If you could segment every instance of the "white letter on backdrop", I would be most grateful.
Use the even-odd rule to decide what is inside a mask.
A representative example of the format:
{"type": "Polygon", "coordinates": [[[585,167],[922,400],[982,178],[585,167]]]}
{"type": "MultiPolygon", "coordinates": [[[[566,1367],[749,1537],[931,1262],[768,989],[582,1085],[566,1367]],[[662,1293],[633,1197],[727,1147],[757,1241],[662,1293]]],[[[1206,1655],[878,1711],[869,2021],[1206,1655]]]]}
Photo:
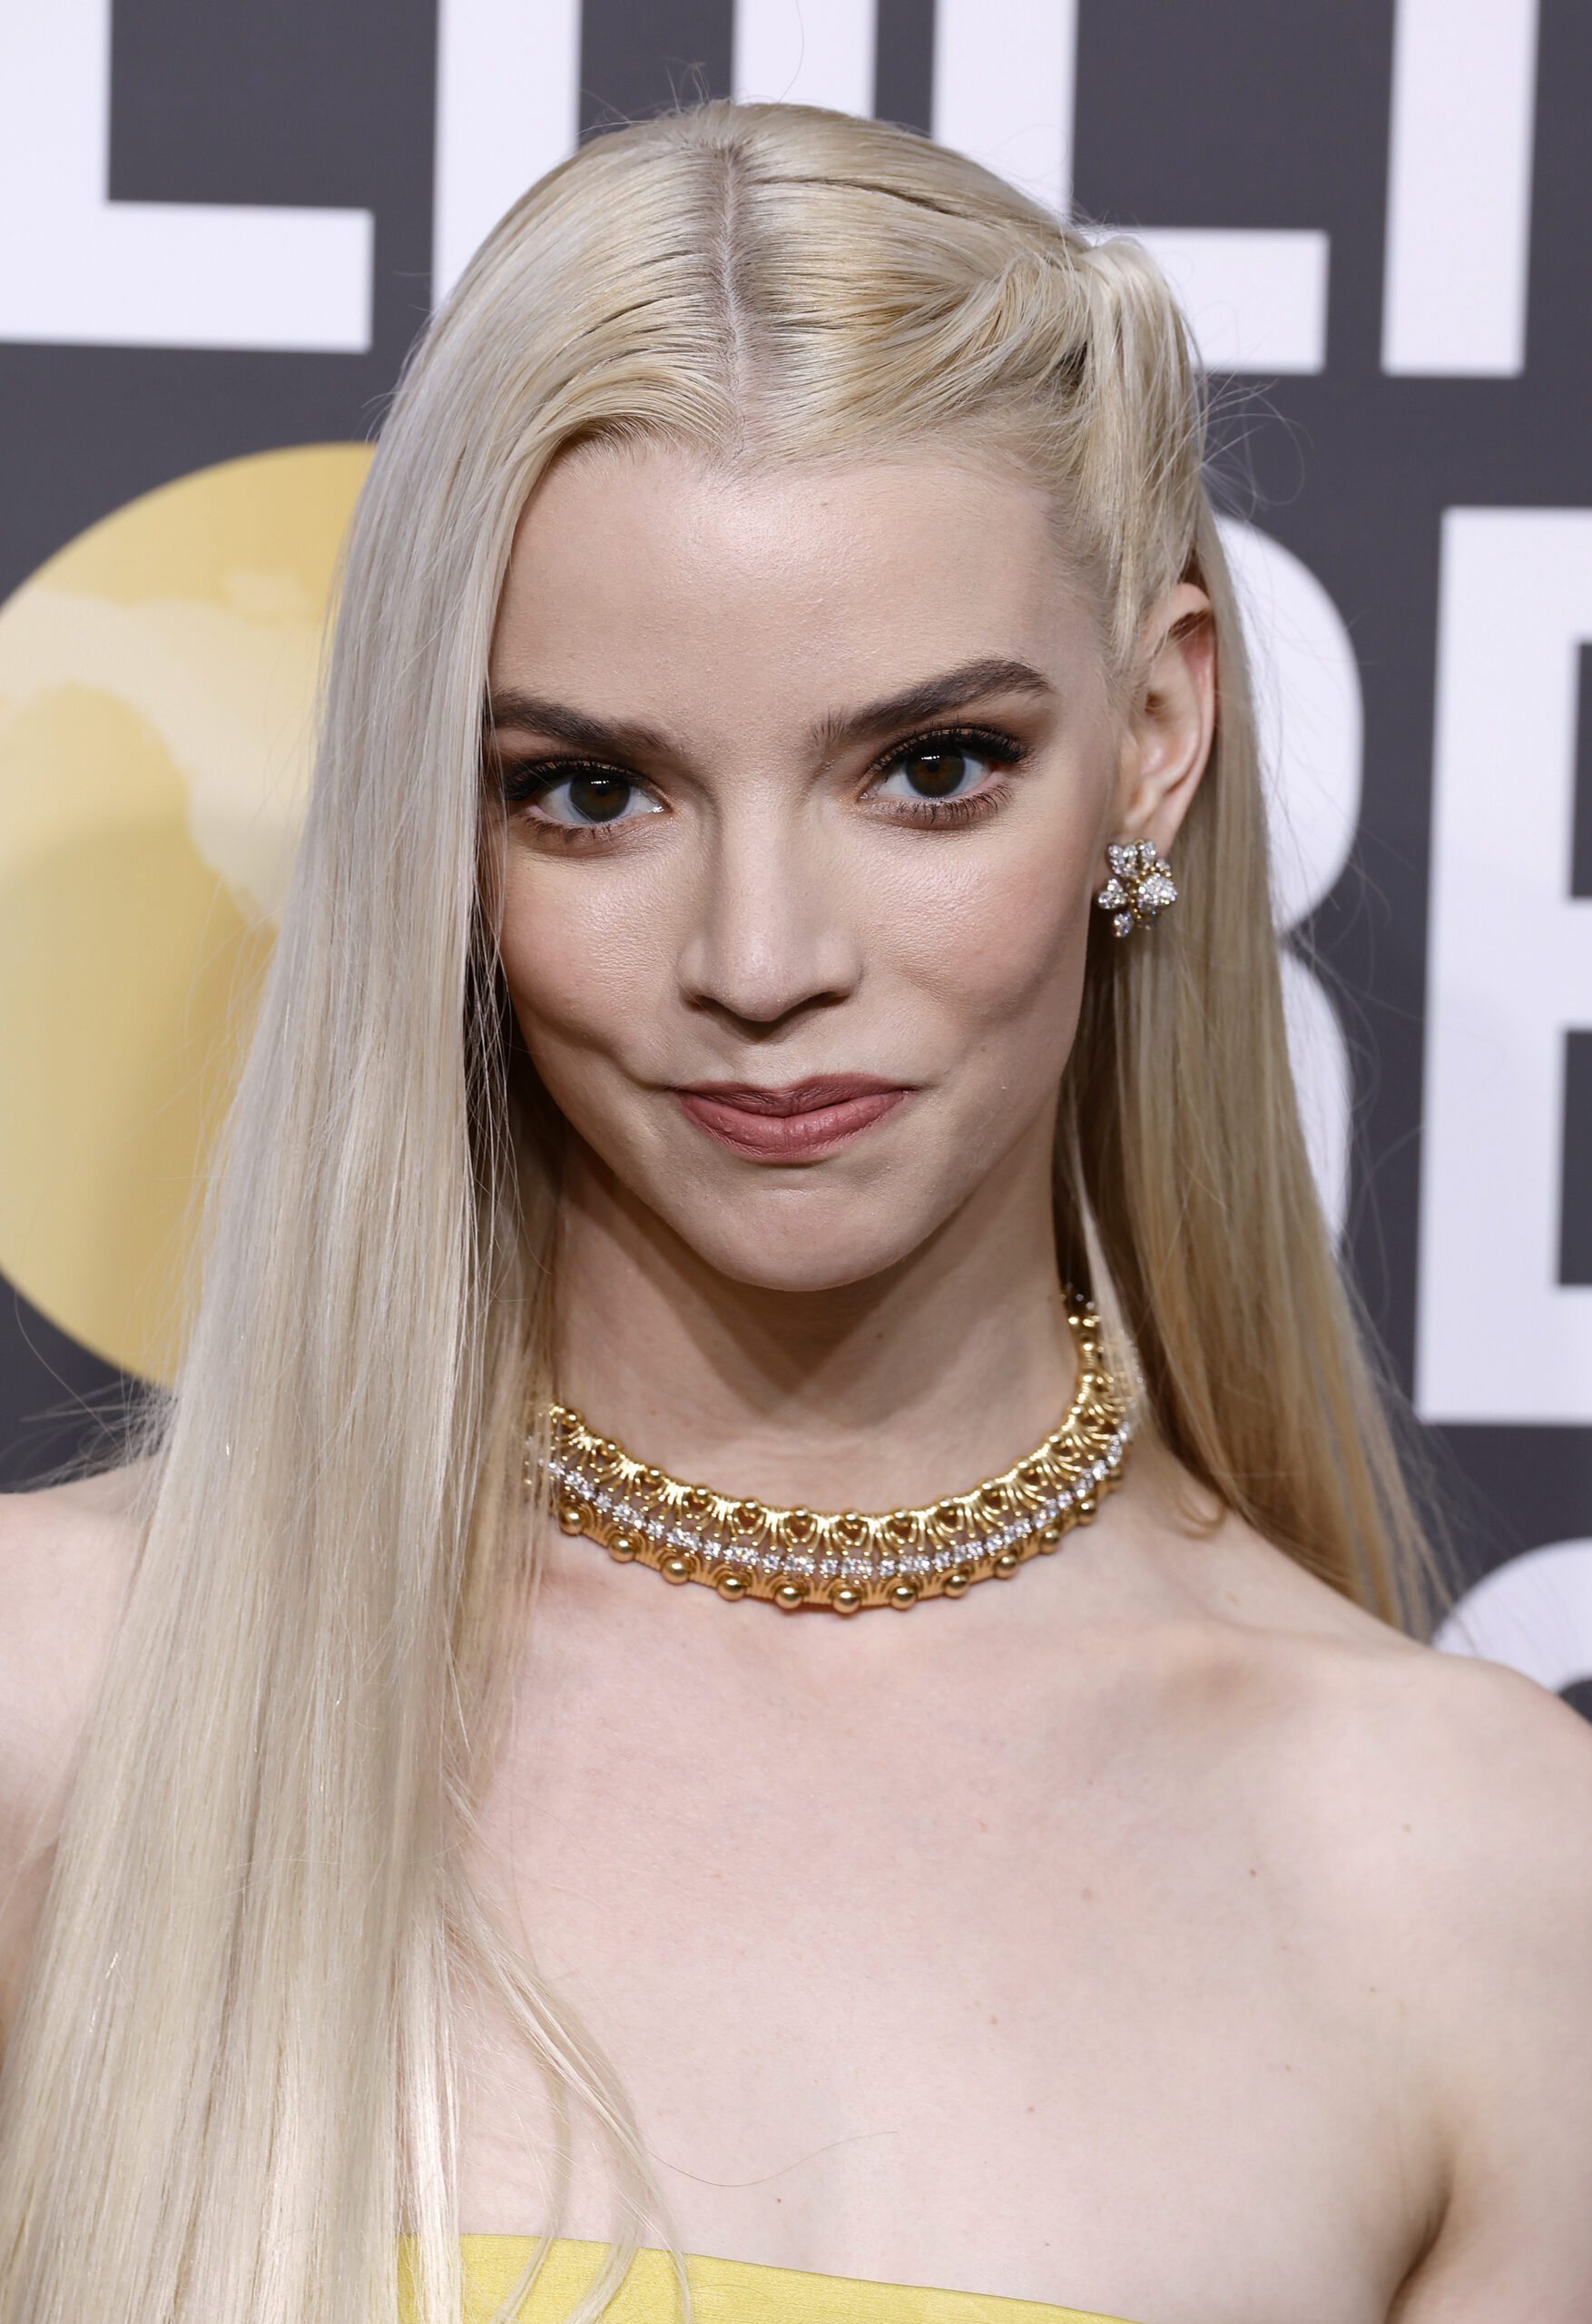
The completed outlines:
{"type": "MultiPolygon", "coordinates": [[[[1076,0],[936,0],[933,130],[938,139],[971,155],[1055,210],[1071,208],[1076,43],[1076,0]]],[[[1184,305],[1207,368],[1225,372],[1308,373],[1322,370],[1325,359],[1329,239],[1312,231],[1177,228],[1134,230],[1165,270],[1184,305]]]]}
{"type": "Polygon", "coordinates": [[[1136,236],[1156,259],[1181,300],[1207,370],[1234,373],[1315,374],[1325,369],[1330,237],[1314,230],[1165,228],[1135,230],[1136,236]]]}
{"type": "Polygon", "coordinates": [[[867,116],[873,109],[876,34],[876,0],[735,0],[733,21],[733,89],[736,99],[765,99],[812,104],[867,116]]]}
{"type": "Polygon", "coordinates": [[[1592,1678],[1592,1539],[1555,1543],[1512,1558],[1488,1574],[1461,1599],[1437,1631],[1435,1642],[1441,1649],[1507,1664],[1555,1692],[1592,1678]]]}
{"type": "Polygon", "coordinates": [[[1420,1414],[1433,1422],[1592,1423],[1592,1287],[1558,1283],[1565,1031],[1592,1026],[1592,903],[1569,896],[1579,645],[1592,639],[1592,510],[1449,509],[1443,525],[1432,815],[1416,1392],[1420,1414]]]}
{"type": "MultiPolygon", "coordinates": [[[[1286,936],[1324,901],[1344,870],[1356,834],[1361,790],[1362,706],[1358,669],[1348,632],[1327,590],[1300,559],[1257,528],[1226,518],[1219,526],[1243,615],[1253,663],[1259,743],[1267,796],[1274,911],[1279,936],[1286,936]]],[[[1308,1147],[1324,1212],[1340,1236],[1347,1216],[1352,1128],[1352,1079],[1342,1029],[1330,997],[1292,946],[1282,943],[1281,961],[1291,1055],[1308,1147]]]]}
{"type": "Polygon", "coordinates": [[[26,342],[359,352],[369,346],[374,222],[367,211],[114,202],[108,199],[112,0],[12,0],[0,15],[0,340],[26,342]]]}
{"type": "Polygon", "coordinates": [[[1072,197],[1072,148],[1076,38],[1076,0],[936,0],[933,126],[936,140],[962,151],[1057,212],[1068,211],[1072,197]]]}
{"type": "Polygon", "coordinates": [[[1385,258],[1382,363],[1389,373],[1436,376],[1516,375],[1524,364],[1535,103],[1538,0],[1398,0],[1395,21],[1385,258]]]}
{"type": "Polygon", "coordinates": [[[578,139],[580,0],[438,0],[433,302],[441,303],[487,231],[526,188],[573,152],[578,139]]]}

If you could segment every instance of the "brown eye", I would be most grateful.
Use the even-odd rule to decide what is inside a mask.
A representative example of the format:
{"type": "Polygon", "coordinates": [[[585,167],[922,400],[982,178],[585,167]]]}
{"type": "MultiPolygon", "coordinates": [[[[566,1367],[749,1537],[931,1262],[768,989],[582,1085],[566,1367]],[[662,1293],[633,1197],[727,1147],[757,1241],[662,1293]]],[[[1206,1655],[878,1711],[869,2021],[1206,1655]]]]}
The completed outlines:
{"type": "Polygon", "coordinates": [[[577,775],[571,779],[567,790],[569,803],[577,819],[596,822],[611,822],[620,816],[628,803],[634,786],[624,778],[610,773],[594,772],[577,775]]]}
{"type": "Polygon", "coordinates": [[[872,785],[876,795],[899,801],[945,802],[982,793],[988,787],[988,779],[996,770],[1013,764],[1022,753],[1016,744],[1006,744],[997,736],[949,733],[907,743],[872,785]]]}
{"type": "Polygon", "coordinates": [[[659,804],[639,783],[619,772],[599,766],[575,766],[562,773],[534,779],[536,786],[526,802],[532,822],[555,823],[568,829],[595,829],[660,812],[659,804]]]}
{"type": "Polygon", "coordinates": [[[900,770],[909,789],[924,798],[942,798],[954,794],[964,782],[981,764],[958,749],[917,752],[900,763],[900,770]]]}

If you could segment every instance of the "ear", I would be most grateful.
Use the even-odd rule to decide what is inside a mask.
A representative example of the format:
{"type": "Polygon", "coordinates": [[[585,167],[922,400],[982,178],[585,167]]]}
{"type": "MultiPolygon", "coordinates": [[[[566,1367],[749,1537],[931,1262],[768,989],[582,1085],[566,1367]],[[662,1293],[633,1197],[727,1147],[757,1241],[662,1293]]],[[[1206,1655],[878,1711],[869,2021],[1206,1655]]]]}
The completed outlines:
{"type": "Polygon", "coordinates": [[[1153,608],[1142,630],[1135,691],[1128,705],[1120,750],[1111,838],[1149,839],[1163,855],[1169,853],[1208,761],[1214,732],[1216,698],[1215,625],[1211,602],[1204,590],[1185,581],[1166,594],[1153,608]]]}

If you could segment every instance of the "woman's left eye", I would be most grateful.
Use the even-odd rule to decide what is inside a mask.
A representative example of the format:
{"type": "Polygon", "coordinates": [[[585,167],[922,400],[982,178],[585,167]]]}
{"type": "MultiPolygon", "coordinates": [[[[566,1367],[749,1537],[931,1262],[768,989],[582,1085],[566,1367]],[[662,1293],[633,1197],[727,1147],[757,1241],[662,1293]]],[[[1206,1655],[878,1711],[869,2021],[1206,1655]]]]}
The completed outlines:
{"type": "Polygon", "coordinates": [[[991,773],[1012,762],[1015,753],[1000,749],[992,739],[946,736],[911,744],[888,766],[870,787],[876,795],[925,802],[943,801],[961,797],[977,789],[991,773]]]}
{"type": "Polygon", "coordinates": [[[658,803],[636,782],[614,771],[598,768],[575,768],[539,785],[526,803],[534,810],[536,819],[550,822],[568,829],[595,829],[661,812],[658,803]]]}

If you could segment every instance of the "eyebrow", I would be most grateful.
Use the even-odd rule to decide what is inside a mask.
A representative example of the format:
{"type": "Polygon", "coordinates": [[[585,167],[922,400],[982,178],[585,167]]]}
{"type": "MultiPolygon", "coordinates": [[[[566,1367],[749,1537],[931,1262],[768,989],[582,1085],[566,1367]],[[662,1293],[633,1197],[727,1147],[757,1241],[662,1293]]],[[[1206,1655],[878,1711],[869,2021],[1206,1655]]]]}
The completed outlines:
{"type": "Polygon", "coordinates": [[[996,693],[1017,694],[1034,697],[1050,697],[1055,690],[1044,675],[1022,661],[1006,657],[983,657],[847,714],[830,714],[818,725],[818,740],[828,750],[850,742],[924,724],[996,693]]]}
{"type": "Polygon", "coordinates": [[[604,719],[517,689],[488,690],[484,722],[488,734],[506,726],[544,734],[575,748],[606,755],[676,754],[676,747],[663,732],[643,722],[604,719]]]}
{"type": "MultiPolygon", "coordinates": [[[[814,735],[820,750],[826,753],[847,743],[920,725],[997,693],[1050,698],[1055,691],[1048,679],[1029,665],[1015,658],[987,655],[851,711],[830,713],[818,722],[814,735]]],[[[488,691],[485,724],[489,734],[509,727],[543,734],[574,748],[602,755],[686,755],[673,737],[644,722],[605,719],[516,688],[488,691]]]]}

